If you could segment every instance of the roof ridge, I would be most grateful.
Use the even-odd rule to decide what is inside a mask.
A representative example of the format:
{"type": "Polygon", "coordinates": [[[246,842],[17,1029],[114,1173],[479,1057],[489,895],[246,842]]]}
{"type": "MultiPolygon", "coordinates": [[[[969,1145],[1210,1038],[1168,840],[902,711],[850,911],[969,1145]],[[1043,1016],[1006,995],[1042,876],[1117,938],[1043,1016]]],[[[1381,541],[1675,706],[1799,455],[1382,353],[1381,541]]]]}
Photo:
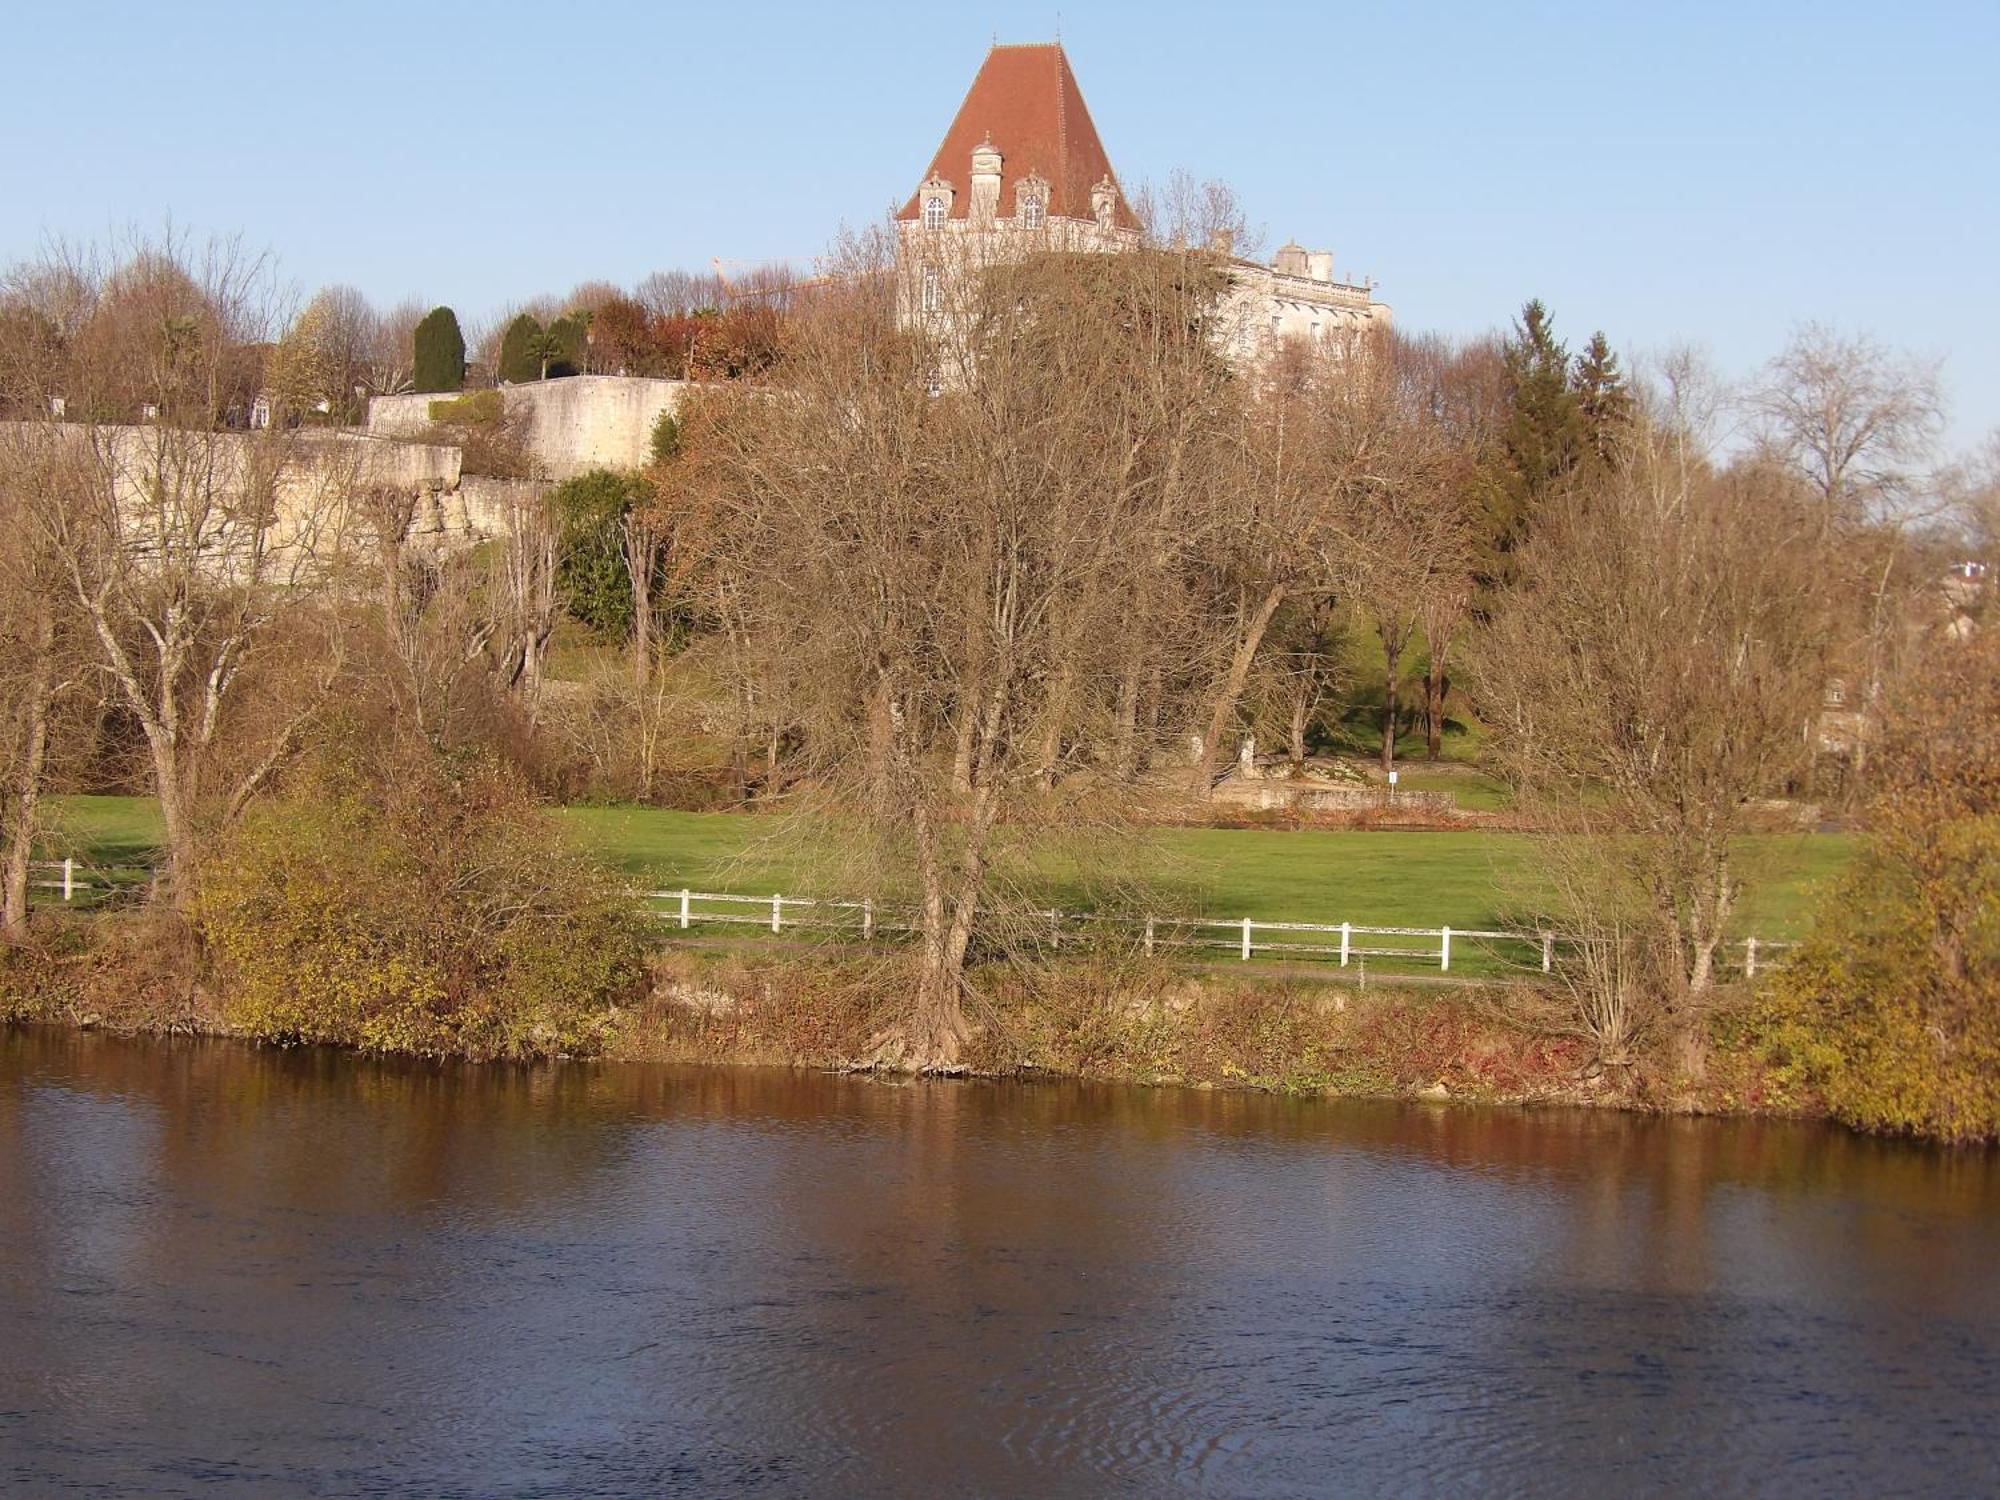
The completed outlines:
{"type": "Polygon", "coordinates": [[[1053,44],[1056,70],[1057,151],[1060,180],[1067,184],[1069,177],[1066,99],[1064,72],[1064,55],[1059,41],[1053,44]]]}

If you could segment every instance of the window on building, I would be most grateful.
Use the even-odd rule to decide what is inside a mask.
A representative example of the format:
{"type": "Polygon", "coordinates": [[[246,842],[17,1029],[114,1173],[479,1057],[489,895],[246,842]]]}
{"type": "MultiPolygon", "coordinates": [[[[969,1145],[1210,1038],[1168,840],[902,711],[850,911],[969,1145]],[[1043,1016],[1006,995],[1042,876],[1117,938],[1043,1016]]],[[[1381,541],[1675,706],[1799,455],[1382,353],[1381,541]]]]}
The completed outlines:
{"type": "Polygon", "coordinates": [[[946,218],[946,206],[942,196],[933,195],[925,199],[922,209],[922,225],[927,229],[939,229],[944,226],[946,218]]]}
{"type": "Polygon", "coordinates": [[[925,266],[922,271],[921,304],[922,311],[926,313],[935,313],[941,310],[941,279],[938,269],[934,266],[925,266]]]}
{"type": "Polygon", "coordinates": [[[1321,336],[1321,323],[1315,319],[1310,326],[1310,333],[1312,340],[1316,342],[1320,340],[1321,336]]]}
{"type": "Polygon", "coordinates": [[[1270,321],[1271,336],[1275,339],[1281,334],[1281,317],[1277,315],[1273,315],[1270,321]]]}
{"type": "Polygon", "coordinates": [[[1029,195],[1023,200],[1021,215],[1024,226],[1031,230],[1041,229],[1045,222],[1046,206],[1044,198],[1038,193],[1029,195]]]}

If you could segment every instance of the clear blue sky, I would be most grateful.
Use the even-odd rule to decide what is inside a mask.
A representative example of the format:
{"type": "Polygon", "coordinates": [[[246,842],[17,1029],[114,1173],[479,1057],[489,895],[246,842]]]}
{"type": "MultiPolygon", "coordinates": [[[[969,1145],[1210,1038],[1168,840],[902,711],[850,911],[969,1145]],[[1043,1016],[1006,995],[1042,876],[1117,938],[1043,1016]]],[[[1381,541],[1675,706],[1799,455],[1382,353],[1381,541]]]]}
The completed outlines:
{"type": "MultiPolygon", "coordinates": [[[[1088,5],[1068,0],[1060,31],[1120,176],[1130,187],[1180,166],[1232,182],[1271,239],[1334,247],[1340,268],[1373,274],[1404,327],[1466,333],[1502,324],[1528,295],[1543,297],[1574,345],[1600,325],[1623,350],[1699,342],[1732,374],[1754,367],[1802,320],[1816,317],[1946,361],[1958,443],[2000,426],[2000,1],[1896,4],[1088,5]]],[[[93,239],[124,223],[235,231],[275,251],[301,289],[348,280],[385,305],[410,294],[453,304],[469,322],[526,296],[723,257],[810,259],[841,222],[875,218],[913,188],[990,40],[1047,40],[1057,29],[1057,6],[551,3],[286,5],[0,0],[10,68],[8,149],[0,159],[0,259],[32,254],[46,235],[93,239]]]]}

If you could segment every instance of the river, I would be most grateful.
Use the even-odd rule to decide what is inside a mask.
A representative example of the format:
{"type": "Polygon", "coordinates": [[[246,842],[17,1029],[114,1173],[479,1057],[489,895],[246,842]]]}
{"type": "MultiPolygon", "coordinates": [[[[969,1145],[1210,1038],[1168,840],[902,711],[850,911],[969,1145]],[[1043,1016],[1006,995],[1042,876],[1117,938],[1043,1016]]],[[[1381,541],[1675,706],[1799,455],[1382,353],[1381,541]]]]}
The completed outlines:
{"type": "Polygon", "coordinates": [[[136,1041],[41,1030],[0,1032],[0,1491],[154,1495],[1517,1494],[1990,1494],[2000,1490],[2000,1163],[1806,1126],[1040,1084],[893,1084],[804,1073],[617,1065],[443,1069],[209,1042],[136,1041]]]}

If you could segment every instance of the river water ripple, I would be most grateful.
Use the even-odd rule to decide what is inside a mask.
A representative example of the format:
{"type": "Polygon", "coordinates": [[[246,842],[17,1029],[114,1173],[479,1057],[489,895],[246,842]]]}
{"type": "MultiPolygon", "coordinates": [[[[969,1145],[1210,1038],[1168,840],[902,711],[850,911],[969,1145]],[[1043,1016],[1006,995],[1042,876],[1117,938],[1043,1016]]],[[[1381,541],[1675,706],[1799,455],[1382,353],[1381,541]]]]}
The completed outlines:
{"type": "Polygon", "coordinates": [[[793,1072],[578,1065],[535,1070],[413,1067],[336,1055],[19,1031],[0,1034],[0,1491],[134,1495],[1533,1494],[1988,1494],[2000,1492],[2000,1176],[1994,1154],[1949,1154],[1797,1125],[1306,1101],[1187,1091],[973,1083],[899,1086],[793,1072]]]}

